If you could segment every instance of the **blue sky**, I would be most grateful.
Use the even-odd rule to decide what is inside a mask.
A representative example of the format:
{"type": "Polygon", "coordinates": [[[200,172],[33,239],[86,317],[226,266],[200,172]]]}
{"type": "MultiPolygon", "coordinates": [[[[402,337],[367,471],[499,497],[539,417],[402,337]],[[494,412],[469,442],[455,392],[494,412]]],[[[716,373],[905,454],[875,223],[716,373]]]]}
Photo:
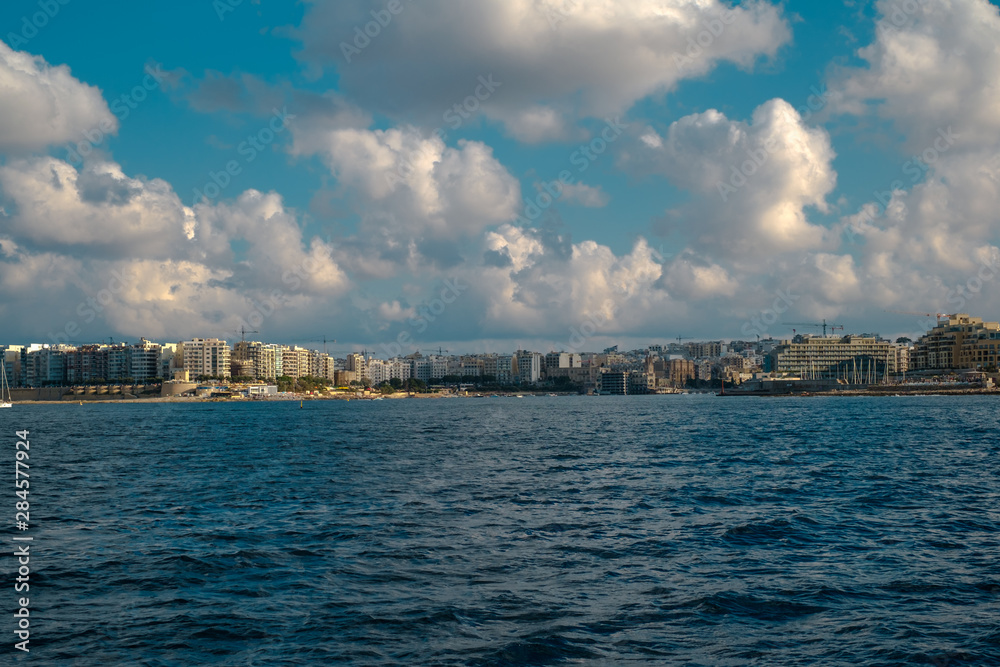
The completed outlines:
{"type": "Polygon", "coordinates": [[[329,334],[348,348],[405,347],[566,349],[583,326],[588,348],[661,342],[680,335],[727,339],[790,334],[783,321],[843,321],[849,330],[912,336],[924,327],[920,316],[887,312],[970,312],[996,321],[1000,304],[991,275],[997,257],[995,96],[997,8],[984,0],[786,3],[644,0],[621,7],[609,0],[330,2],[209,1],[150,6],[143,3],[6,2],[0,13],[0,92],[0,238],[0,330],[11,342],[225,336],[245,325],[265,339],[296,343],[329,334]],[[568,170],[574,180],[540,216],[525,216],[525,202],[547,203],[544,187],[568,170]],[[580,148],[597,141],[611,119],[623,127],[598,155],[581,159],[580,148]],[[454,104],[474,107],[455,129],[454,104]],[[447,284],[460,285],[454,302],[440,301],[447,284]],[[929,165],[911,159],[927,150],[929,165]]]}

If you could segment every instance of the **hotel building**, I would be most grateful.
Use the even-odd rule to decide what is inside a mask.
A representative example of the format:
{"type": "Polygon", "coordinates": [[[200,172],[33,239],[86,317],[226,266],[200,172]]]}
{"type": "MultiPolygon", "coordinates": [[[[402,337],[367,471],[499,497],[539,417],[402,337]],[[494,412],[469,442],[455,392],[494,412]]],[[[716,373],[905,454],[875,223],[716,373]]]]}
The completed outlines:
{"type": "Polygon", "coordinates": [[[840,338],[816,336],[800,336],[793,342],[786,342],[773,350],[771,368],[779,375],[800,377],[806,379],[841,379],[853,384],[863,384],[883,381],[904,371],[906,367],[901,367],[900,345],[874,337],[849,335],[840,338]]]}

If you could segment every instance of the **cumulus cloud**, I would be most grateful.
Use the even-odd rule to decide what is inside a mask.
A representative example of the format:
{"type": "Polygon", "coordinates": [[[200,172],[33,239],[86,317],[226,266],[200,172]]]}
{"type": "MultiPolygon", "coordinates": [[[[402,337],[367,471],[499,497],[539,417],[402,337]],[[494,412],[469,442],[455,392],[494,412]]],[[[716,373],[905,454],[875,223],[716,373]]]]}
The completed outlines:
{"type": "Polygon", "coordinates": [[[561,200],[567,203],[574,203],[585,207],[598,208],[606,206],[609,202],[610,198],[601,186],[590,186],[583,183],[572,183],[563,185],[561,200]]]}
{"type": "Polygon", "coordinates": [[[890,0],[881,0],[875,5],[880,14],[876,22],[876,38],[871,44],[859,50],[858,55],[867,62],[867,67],[835,69],[829,87],[832,110],[857,115],[876,114],[891,121],[904,137],[907,151],[920,151],[933,144],[942,129],[952,128],[959,135],[958,147],[978,147],[985,138],[993,143],[1000,132],[1000,90],[995,84],[1000,72],[1000,56],[996,48],[996,36],[1000,28],[1000,9],[986,0],[948,0],[901,3],[890,0]]]}
{"type": "Polygon", "coordinates": [[[50,145],[84,139],[84,132],[98,130],[104,134],[117,132],[118,120],[110,111],[100,91],[77,80],[66,65],[51,66],[41,57],[15,51],[0,40],[0,152],[28,152],[42,150],[50,145]]]}
{"type": "Polygon", "coordinates": [[[234,201],[215,204],[199,204],[194,207],[195,224],[190,245],[196,258],[207,263],[231,267],[238,285],[263,289],[272,286],[287,290],[290,286],[301,293],[322,295],[342,292],[348,285],[347,276],[333,258],[334,246],[318,238],[313,238],[308,245],[304,242],[299,222],[294,212],[287,210],[279,194],[247,190],[234,201]],[[236,241],[243,247],[240,253],[234,247],[236,241]]]}
{"type": "Polygon", "coordinates": [[[658,174],[696,195],[689,204],[671,211],[658,228],[662,234],[683,233],[693,228],[689,241],[694,249],[724,256],[756,255],[814,249],[824,246],[825,228],[808,222],[807,207],[827,211],[826,197],[835,187],[836,175],[831,163],[835,155],[825,130],[807,126],[799,114],[784,100],[774,99],[755,109],[750,123],[730,119],[715,110],[689,115],[671,124],[663,137],[650,127],[621,158],[621,163],[637,175],[658,174]]]}
{"type": "Polygon", "coordinates": [[[697,300],[715,297],[731,297],[735,295],[739,285],[738,281],[729,275],[728,271],[719,264],[693,261],[688,256],[671,262],[664,277],[664,283],[668,290],[677,297],[689,300],[697,300]]]}
{"type": "Polygon", "coordinates": [[[300,155],[318,154],[338,180],[347,198],[353,202],[362,220],[360,238],[354,239],[376,256],[392,256],[402,263],[411,263],[421,257],[448,264],[459,261],[455,244],[478,235],[487,227],[511,219],[520,201],[520,185],[493,155],[492,149],[480,142],[460,141],[456,147],[447,146],[439,136],[426,134],[413,127],[379,130],[312,127],[294,130],[293,152],[300,155]]]}
{"type": "Polygon", "coordinates": [[[668,292],[657,284],[664,268],[654,260],[653,253],[644,239],[639,238],[629,253],[618,256],[608,247],[590,240],[569,245],[569,254],[565,253],[540,230],[505,225],[485,235],[484,248],[487,254],[501,255],[509,259],[505,265],[488,265],[467,274],[477,298],[483,304],[482,325],[498,336],[517,336],[529,331],[538,336],[549,336],[555,343],[573,327],[578,327],[582,321],[593,322],[603,336],[653,330],[667,318],[683,313],[683,305],[675,303],[668,292]]]}
{"type": "Polygon", "coordinates": [[[857,52],[869,64],[862,68],[842,68],[835,71],[830,84],[831,108],[840,113],[884,120],[902,136],[900,148],[902,171],[855,214],[844,217],[843,227],[855,244],[859,264],[855,268],[869,300],[880,305],[922,310],[956,312],[974,305],[978,311],[1000,307],[995,291],[967,290],[970,281],[975,284],[982,269],[996,265],[1000,238],[1000,96],[994,84],[1000,65],[995,36],[1000,28],[998,8],[985,0],[945,0],[933,3],[907,3],[879,2],[874,42],[857,52]]]}
{"type": "Polygon", "coordinates": [[[513,136],[528,142],[566,138],[567,123],[579,118],[618,114],[646,96],[670,92],[681,79],[701,76],[723,60],[748,68],[761,56],[772,56],[791,36],[780,7],[754,0],[733,8],[719,0],[645,0],[623,3],[612,0],[575,0],[571,3],[530,0],[488,0],[466,3],[432,0],[415,5],[408,4],[370,39],[364,33],[365,24],[372,21],[370,2],[353,1],[332,3],[312,2],[296,34],[303,44],[299,58],[313,66],[334,65],[338,70],[342,89],[366,107],[397,117],[438,125],[454,105],[479,92],[485,116],[501,121],[513,136]],[[491,92],[481,89],[480,77],[492,75],[501,85],[491,92]]]}
{"type": "Polygon", "coordinates": [[[103,254],[141,254],[151,257],[168,257],[184,246],[191,221],[191,212],[183,206],[169,184],[159,179],[147,179],[127,177],[116,163],[91,161],[80,172],[70,164],[54,158],[45,157],[16,160],[0,168],[0,187],[16,211],[7,220],[7,231],[22,242],[46,249],[85,247],[91,252],[103,254]]]}
{"type": "MultiPolygon", "coordinates": [[[[84,333],[100,326],[119,334],[155,336],[227,335],[253,313],[282,311],[284,317],[306,321],[319,317],[319,305],[334,303],[351,286],[348,277],[334,259],[336,248],[326,240],[304,238],[301,221],[277,194],[248,190],[232,201],[185,207],[165,181],[127,176],[116,163],[91,161],[80,170],[49,156],[16,160],[0,168],[0,188],[6,199],[0,243],[0,279],[6,308],[21,308],[19,326],[65,333],[69,324],[84,333]],[[104,292],[114,297],[94,302],[104,292]],[[47,308],[31,307],[44,302],[47,308]]],[[[272,319],[272,330],[283,325],[272,319]]]]}

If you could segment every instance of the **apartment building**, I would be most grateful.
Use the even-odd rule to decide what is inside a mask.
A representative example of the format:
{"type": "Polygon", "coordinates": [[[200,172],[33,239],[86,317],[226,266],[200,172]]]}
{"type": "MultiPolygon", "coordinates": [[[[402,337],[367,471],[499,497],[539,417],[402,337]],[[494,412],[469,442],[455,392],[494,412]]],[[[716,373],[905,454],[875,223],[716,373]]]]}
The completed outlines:
{"type": "Polygon", "coordinates": [[[483,376],[493,376],[498,384],[509,384],[513,382],[514,378],[514,358],[510,355],[501,355],[491,354],[483,357],[483,376]]]}
{"type": "Polygon", "coordinates": [[[600,374],[600,393],[614,395],[627,395],[629,385],[627,372],[609,371],[600,374]]]}
{"type": "Polygon", "coordinates": [[[126,351],[128,368],[127,376],[140,383],[163,377],[160,368],[160,360],[161,346],[142,338],[139,343],[129,346],[126,351]]]}
{"type": "Polygon", "coordinates": [[[354,380],[365,382],[368,377],[366,365],[366,361],[364,355],[358,353],[354,353],[347,356],[345,362],[345,370],[353,373],[354,380]]]}
{"type": "Polygon", "coordinates": [[[541,374],[543,357],[540,353],[519,350],[514,354],[516,380],[521,383],[535,384],[540,380],[541,374]]]}
{"type": "Polygon", "coordinates": [[[918,340],[913,349],[911,363],[914,371],[978,369],[996,367],[1000,358],[1000,324],[993,322],[984,322],[980,317],[973,317],[966,314],[955,314],[938,321],[937,325],[918,340]]]}
{"type": "Polygon", "coordinates": [[[557,352],[551,352],[545,355],[544,362],[545,371],[555,368],[577,368],[582,367],[582,360],[581,355],[577,353],[557,352]]]}
{"type": "Polygon", "coordinates": [[[57,345],[53,346],[34,344],[22,349],[22,362],[23,376],[21,382],[23,386],[36,387],[66,384],[66,352],[75,348],[64,345],[57,345]]]}
{"type": "Polygon", "coordinates": [[[230,359],[231,353],[226,341],[215,338],[196,338],[179,344],[179,350],[182,350],[184,369],[188,371],[190,377],[195,378],[205,375],[226,378],[231,376],[230,359]]]}

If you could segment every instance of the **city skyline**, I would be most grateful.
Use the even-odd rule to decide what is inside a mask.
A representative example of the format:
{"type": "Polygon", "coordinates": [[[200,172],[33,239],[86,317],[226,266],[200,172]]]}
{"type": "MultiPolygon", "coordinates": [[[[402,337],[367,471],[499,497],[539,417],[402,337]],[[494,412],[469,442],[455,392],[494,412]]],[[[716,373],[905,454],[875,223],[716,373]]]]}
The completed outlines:
{"type": "Polygon", "coordinates": [[[426,355],[389,350],[384,359],[366,351],[342,354],[255,340],[241,340],[230,345],[225,340],[198,337],[162,345],[144,338],[131,346],[128,342],[74,345],[2,345],[4,375],[19,387],[63,386],[114,382],[163,383],[164,392],[172,383],[203,379],[263,381],[308,378],[339,386],[361,383],[373,386],[413,379],[428,382],[488,380],[502,385],[543,383],[594,389],[603,386],[613,393],[673,393],[693,381],[741,384],[752,380],[760,383],[788,379],[867,385],[905,382],[908,374],[924,377],[975,375],[977,381],[988,381],[991,388],[1000,375],[1000,324],[963,313],[948,315],[915,341],[904,338],[891,341],[874,334],[825,334],[829,325],[835,330],[843,327],[823,321],[823,335],[799,334],[792,338],[749,341],[697,341],[655,344],[636,349],[609,348],[599,351],[554,349],[547,352],[520,348],[510,353],[481,352],[465,354],[444,350],[426,355]]]}
{"type": "Polygon", "coordinates": [[[843,2],[645,0],[621,6],[607,0],[488,0],[474,6],[403,0],[295,3],[179,2],[151,17],[146,8],[115,0],[90,13],[81,3],[18,1],[0,7],[0,109],[0,338],[16,340],[180,339],[192,333],[230,339],[242,327],[278,341],[329,334],[348,345],[465,350],[560,349],[583,337],[594,349],[681,337],[743,339],[789,334],[782,322],[833,322],[898,338],[927,330],[925,311],[1000,313],[995,279],[1000,263],[1000,124],[992,72],[1000,67],[994,44],[1000,25],[997,3],[984,0],[843,2]],[[115,43],[114,57],[82,45],[115,43]]]}

